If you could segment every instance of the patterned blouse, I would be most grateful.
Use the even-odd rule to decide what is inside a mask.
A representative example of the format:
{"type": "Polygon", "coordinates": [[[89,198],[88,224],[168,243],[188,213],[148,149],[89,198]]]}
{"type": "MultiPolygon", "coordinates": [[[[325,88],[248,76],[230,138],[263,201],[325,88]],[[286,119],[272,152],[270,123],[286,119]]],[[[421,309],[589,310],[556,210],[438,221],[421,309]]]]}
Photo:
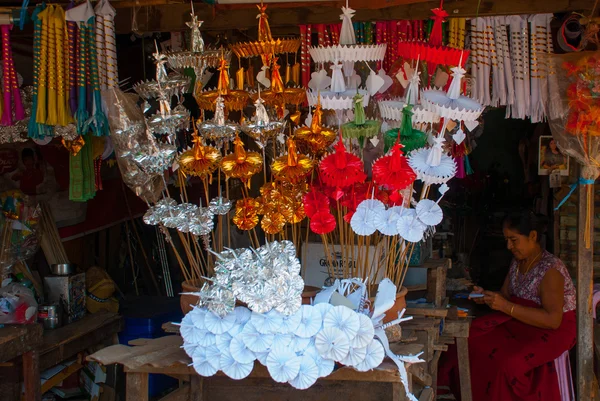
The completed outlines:
{"type": "Polygon", "coordinates": [[[563,312],[571,311],[576,309],[576,294],[574,286],[570,276],[565,266],[561,260],[549,252],[544,251],[539,262],[524,275],[521,273],[517,274],[518,265],[516,260],[512,261],[509,271],[509,293],[514,296],[529,300],[534,302],[541,306],[540,290],[539,290],[542,280],[549,269],[556,269],[564,276],[564,303],[563,312]]]}

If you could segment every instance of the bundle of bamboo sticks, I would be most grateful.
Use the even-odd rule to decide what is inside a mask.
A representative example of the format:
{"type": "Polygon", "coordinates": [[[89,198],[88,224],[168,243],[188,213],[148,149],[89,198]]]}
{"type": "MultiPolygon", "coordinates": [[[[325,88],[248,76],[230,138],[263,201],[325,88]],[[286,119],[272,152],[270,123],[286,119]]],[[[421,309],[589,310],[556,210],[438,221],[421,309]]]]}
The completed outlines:
{"type": "Polygon", "coordinates": [[[40,225],[40,243],[48,264],[50,265],[54,264],[69,263],[67,255],[63,245],[52,213],[48,205],[44,203],[40,203],[41,213],[39,227],[40,225]]]}

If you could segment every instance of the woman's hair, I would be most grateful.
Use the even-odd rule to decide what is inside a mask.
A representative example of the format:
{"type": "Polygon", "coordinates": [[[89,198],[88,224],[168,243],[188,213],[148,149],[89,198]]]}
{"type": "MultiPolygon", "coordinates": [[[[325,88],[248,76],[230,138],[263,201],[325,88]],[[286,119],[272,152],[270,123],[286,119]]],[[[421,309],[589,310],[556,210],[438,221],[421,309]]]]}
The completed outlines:
{"type": "Polygon", "coordinates": [[[528,236],[533,231],[537,231],[537,241],[540,242],[542,234],[546,231],[548,224],[548,219],[547,217],[528,210],[524,210],[519,212],[508,214],[503,221],[503,226],[515,231],[522,235],[528,236]]]}

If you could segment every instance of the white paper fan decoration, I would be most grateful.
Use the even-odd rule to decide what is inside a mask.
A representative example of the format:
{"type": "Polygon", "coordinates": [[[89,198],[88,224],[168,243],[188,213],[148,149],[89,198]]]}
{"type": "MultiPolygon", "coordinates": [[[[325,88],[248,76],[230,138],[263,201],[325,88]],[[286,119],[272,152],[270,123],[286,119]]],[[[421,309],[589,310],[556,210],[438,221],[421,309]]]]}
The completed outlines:
{"type": "Polygon", "coordinates": [[[236,322],[235,314],[231,313],[228,314],[223,317],[221,317],[211,312],[207,312],[204,318],[204,324],[207,330],[214,334],[222,334],[233,328],[236,322]]]}
{"type": "Polygon", "coordinates": [[[247,322],[240,336],[244,343],[251,351],[256,352],[262,352],[267,351],[271,347],[273,340],[273,334],[262,334],[257,331],[252,322],[247,322]]]}
{"type": "Polygon", "coordinates": [[[370,318],[366,315],[362,314],[358,314],[359,318],[360,324],[359,330],[354,338],[351,342],[351,346],[357,348],[361,348],[365,347],[372,342],[374,335],[374,328],[373,323],[370,318]]]}
{"type": "Polygon", "coordinates": [[[314,345],[311,345],[305,350],[304,355],[308,355],[308,356],[312,357],[319,369],[319,377],[325,377],[332,373],[334,369],[335,365],[335,361],[325,358],[321,357],[321,356],[314,345]]]}
{"type": "Polygon", "coordinates": [[[319,370],[315,362],[312,357],[306,355],[301,357],[300,358],[300,366],[299,371],[297,376],[289,382],[294,388],[302,390],[306,389],[310,387],[315,383],[319,376],[319,370]]]}
{"type": "Polygon", "coordinates": [[[435,226],[441,223],[443,219],[443,212],[441,208],[437,203],[432,200],[428,199],[423,199],[416,205],[416,213],[418,218],[421,222],[430,226],[435,226]]]}
{"type": "Polygon", "coordinates": [[[194,369],[200,376],[207,377],[213,376],[217,371],[205,358],[192,358],[192,365],[194,369]]]}
{"type": "Polygon", "coordinates": [[[364,361],[366,357],[367,353],[367,346],[361,348],[356,348],[350,347],[348,354],[340,363],[347,366],[356,366],[364,361]]]}
{"type": "Polygon", "coordinates": [[[367,347],[366,352],[365,360],[356,366],[354,366],[356,370],[363,372],[373,369],[379,366],[382,362],[384,358],[385,354],[384,348],[380,342],[374,339],[367,347]]]}
{"type": "Polygon", "coordinates": [[[349,341],[353,339],[357,334],[360,327],[360,320],[358,314],[346,306],[339,305],[334,307],[328,312],[323,320],[323,328],[337,328],[345,334],[349,341]]]}
{"type": "Polygon", "coordinates": [[[301,320],[301,314],[299,309],[297,312],[293,314],[288,316],[284,316],[282,322],[279,332],[284,333],[294,333],[300,324],[301,320]]]}
{"type": "Polygon", "coordinates": [[[253,362],[249,363],[240,363],[232,357],[231,353],[227,352],[222,352],[220,360],[220,366],[222,371],[229,377],[235,380],[240,380],[248,376],[251,372],[253,368],[254,364],[253,362]]]}
{"type": "Polygon", "coordinates": [[[301,318],[300,323],[296,330],[295,334],[300,337],[307,338],[314,336],[321,329],[322,325],[322,319],[321,312],[317,308],[310,305],[302,305],[299,312],[301,314],[301,318]]]}
{"type": "Polygon", "coordinates": [[[205,326],[204,319],[207,312],[205,309],[197,308],[199,307],[195,307],[185,316],[190,318],[192,324],[199,329],[203,329],[207,328],[205,326]]]}
{"type": "Polygon", "coordinates": [[[324,318],[325,316],[333,307],[334,306],[329,303],[324,302],[320,303],[313,305],[313,308],[317,309],[321,314],[321,317],[324,318]]]}
{"type": "Polygon", "coordinates": [[[252,312],[247,308],[242,306],[236,306],[234,310],[235,315],[236,319],[236,323],[237,323],[243,326],[244,325],[250,320],[252,312]]]}
{"type": "Polygon", "coordinates": [[[324,328],[317,334],[315,340],[315,346],[321,357],[334,360],[335,361],[340,361],[348,355],[349,347],[349,341],[347,336],[339,329],[332,327],[324,328]]]}
{"type": "Polygon", "coordinates": [[[450,180],[456,173],[457,168],[454,159],[444,152],[441,156],[440,163],[438,166],[430,166],[427,161],[431,152],[434,151],[435,147],[429,148],[421,148],[410,153],[408,162],[410,166],[417,175],[417,178],[424,182],[425,185],[439,184],[443,184],[450,180]]]}
{"type": "Polygon", "coordinates": [[[377,214],[375,219],[374,224],[378,231],[385,235],[389,236],[398,235],[397,226],[397,220],[401,217],[403,209],[401,206],[392,206],[383,213],[377,214]]]}
{"type": "Polygon", "coordinates": [[[291,343],[290,342],[289,346],[294,352],[303,355],[311,343],[311,338],[304,338],[297,336],[293,336],[291,343]]]}
{"type": "Polygon", "coordinates": [[[399,218],[398,223],[398,231],[400,236],[404,239],[409,242],[415,243],[420,242],[423,238],[427,226],[420,222],[416,216],[406,215],[399,218]]]}
{"type": "Polygon", "coordinates": [[[202,332],[193,325],[184,324],[182,320],[182,324],[180,326],[180,333],[185,342],[194,345],[198,345],[202,332]]]}
{"type": "Polygon", "coordinates": [[[226,333],[230,335],[230,336],[235,337],[242,332],[245,325],[235,323],[233,327],[226,333]]]}
{"type": "Polygon", "coordinates": [[[278,333],[273,335],[273,341],[271,346],[272,348],[281,347],[289,347],[294,337],[294,335],[290,333],[278,333]]]}
{"type": "Polygon", "coordinates": [[[270,350],[262,352],[255,352],[256,359],[264,366],[266,366],[266,362],[268,355],[270,352],[270,350]]]}
{"type": "Polygon", "coordinates": [[[385,214],[385,205],[380,201],[376,199],[366,199],[357,206],[356,210],[351,219],[350,223],[353,230],[356,234],[363,236],[371,235],[376,231],[375,220],[381,219],[381,215],[385,214]]]}
{"type": "Polygon", "coordinates": [[[259,333],[266,334],[276,333],[280,330],[282,323],[282,315],[276,311],[272,310],[264,314],[253,312],[252,313],[250,321],[259,333]]]}
{"type": "Polygon", "coordinates": [[[184,349],[184,350],[188,356],[192,357],[192,356],[194,352],[197,347],[198,346],[184,341],[184,343],[181,348],[184,349]]]}
{"type": "Polygon", "coordinates": [[[231,341],[232,341],[233,337],[231,334],[227,333],[222,333],[224,334],[217,335],[215,341],[216,346],[221,350],[229,350],[231,341]]]}
{"type": "Polygon", "coordinates": [[[256,359],[254,354],[244,343],[240,337],[236,337],[231,340],[229,350],[232,356],[237,362],[242,363],[251,363],[256,359]]]}
{"type": "Polygon", "coordinates": [[[297,376],[300,368],[301,359],[290,349],[286,347],[278,347],[272,349],[267,358],[267,368],[274,381],[281,383],[288,382],[297,376]]]}

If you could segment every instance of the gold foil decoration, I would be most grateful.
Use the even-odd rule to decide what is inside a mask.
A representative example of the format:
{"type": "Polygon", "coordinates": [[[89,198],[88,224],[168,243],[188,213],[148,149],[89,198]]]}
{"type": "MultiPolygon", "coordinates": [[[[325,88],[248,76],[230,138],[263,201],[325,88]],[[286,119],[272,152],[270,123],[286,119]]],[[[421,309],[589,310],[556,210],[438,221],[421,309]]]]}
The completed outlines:
{"type": "Polygon", "coordinates": [[[265,233],[270,234],[274,234],[278,233],[282,230],[285,225],[286,221],[282,213],[268,213],[264,215],[261,221],[261,227],[265,233]]]}
{"type": "Polygon", "coordinates": [[[299,63],[295,63],[292,67],[292,80],[294,84],[299,85],[300,83],[300,74],[301,66],[299,63]]]}
{"type": "Polygon", "coordinates": [[[300,121],[301,116],[301,112],[299,111],[297,111],[289,115],[289,118],[290,120],[294,125],[298,125],[300,121]]]}
{"type": "Polygon", "coordinates": [[[199,108],[207,110],[215,110],[216,104],[216,99],[220,96],[222,96],[224,104],[226,110],[242,111],[244,109],[248,99],[248,93],[242,90],[230,90],[230,80],[226,58],[221,58],[220,65],[218,69],[220,71],[219,76],[217,89],[203,92],[195,97],[199,108]]]}
{"type": "Polygon", "coordinates": [[[314,166],[314,161],[307,156],[298,153],[295,140],[291,138],[288,138],[287,142],[288,148],[288,154],[278,158],[272,163],[271,168],[273,175],[279,180],[296,183],[309,174],[314,166]]]}
{"type": "Polygon", "coordinates": [[[311,151],[316,154],[322,151],[333,143],[337,135],[336,132],[328,128],[322,126],[322,111],[320,102],[318,102],[313,113],[312,119],[310,127],[305,126],[298,128],[295,132],[295,137],[297,140],[307,144],[311,151]]]}
{"type": "Polygon", "coordinates": [[[288,63],[286,66],[285,81],[286,86],[291,80],[292,78],[291,70],[291,67],[288,63]]]}
{"type": "Polygon", "coordinates": [[[263,166],[263,160],[260,154],[256,152],[247,152],[242,141],[237,134],[233,142],[234,148],[234,152],[224,157],[221,162],[221,169],[227,178],[238,178],[249,187],[250,183],[250,178],[261,170],[263,166]]]}
{"type": "Polygon", "coordinates": [[[236,86],[237,90],[244,90],[245,75],[245,71],[243,67],[241,67],[237,70],[236,75],[236,86]]]}
{"type": "Polygon", "coordinates": [[[80,135],[75,139],[71,141],[67,140],[66,141],[63,137],[61,140],[62,144],[69,152],[72,156],[77,156],[77,155],[81,150],[85,144],[85,141],[81,135],[80,135]]]}
{"type": "Polygon", "coordinates": [[[182,153],[179,158],[179,164],[182,172],[187,175],[204,178],[211,177],[218,167],[221,160],[222,156],[218,149],[211,146],[203,146],[202,139],[198,134],[196,128],[196,124],[193,124],[195,133],[192,140],[194,144],[192,148],[182,153]]]}

